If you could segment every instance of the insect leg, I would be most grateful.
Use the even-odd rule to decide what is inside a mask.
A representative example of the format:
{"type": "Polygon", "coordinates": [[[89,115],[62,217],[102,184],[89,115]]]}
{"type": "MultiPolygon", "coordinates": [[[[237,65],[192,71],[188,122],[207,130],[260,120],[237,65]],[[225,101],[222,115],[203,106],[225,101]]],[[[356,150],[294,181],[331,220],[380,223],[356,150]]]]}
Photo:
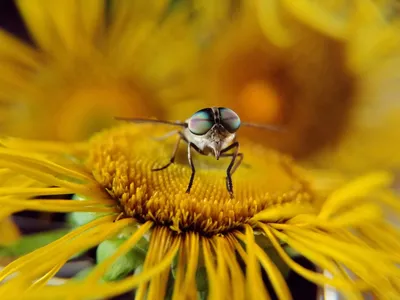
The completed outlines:
{"type": "Polygon", "coordinates": [[[118,220],[122,219],[123,216],[124,218],[125,212],[121,212],[116,218],[113,222],[117,222],[118,220]]]}
{"type": "Polygon", "coordinates": [[[236,140],[235,142],[225,148],[220,151],[221,155],[223,153],[225,153],[230,150],[236,147],[238,147],[238,143],[236,140]]]}
{"type": "Polygon", "coordinates": [[[159,168],[153,168],[152,171],[158,171],[163,170],[170,166],[173,162],[174,163],[177,151],[179,147],[180,141],[182,140],[182,136],[180,133],[179,136],[175,144],[172,155],[170,159],[169,163],[159,168]]]}
{"type": "Polygon", "coordinates": [[[197,152],[201,153],[199,148],[194,144],[190,142],[188,142],[188,159],[190,167],[192,172],[190,178],[186,192],[186,193],[190,193],[191,188],[193,184],[195,173],[195,168],[192,159],[191,150],[192,148],[196,150],[197,152]]]}
{"type": "MultiPolygon", "coordinates": [[[[229,155],[232,155],[232,159],[226,171],[227,176],[226,179],[226,185],[227,189],[231,196],[232,198],[233,196],[233,187],[232,180],[231,176],[233,172],[232,171],[233,166],[234,168],[236,158],[239,154],[239,142],[235,142],[226,148],[221,151],[221,152],[225,152],[230,150],[231,149],[235,148],[234,152],[231,154],[229,155]]],[[[236,166],[233,171],[234,171],[238,168],[236,166]]]]}
{"type": "MultiPolygon", "coordinates": [[[[243,160],[244,156],[244,154],[240,152],[240,153],[237,154],[237,159],[234,166],[233,167],[230,174],[233,175],[234,173],[241,164],[243,160]]],[[[233,157],[234,154],[232,153],[226,154],[228,153],[226,153],[219,155],[222,157],[233,157]]]]}

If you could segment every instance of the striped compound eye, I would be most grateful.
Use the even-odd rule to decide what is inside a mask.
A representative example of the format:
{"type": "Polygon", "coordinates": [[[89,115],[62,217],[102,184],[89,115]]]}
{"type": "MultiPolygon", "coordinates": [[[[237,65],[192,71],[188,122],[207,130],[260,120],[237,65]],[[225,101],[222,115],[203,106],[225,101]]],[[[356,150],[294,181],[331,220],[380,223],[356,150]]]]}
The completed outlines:
{"type": "Polygon", "coordinates": [[[232,133],[236,132],[239,128],[241,124],[241,121],[238,115],[232,110],[228,108],[219,107],[219,111],[221,120],[220,121],[222,125],[228,132],[232,133]]]}
{"type": "Polygon", "coordinates": [[[192,116],[188,121],[188,128],[190,132],[196,135],[203,135],[207,133],[213,126],[214,125],[214,121],[213,112],[211,108],[206,108],[199,111],[192,115],[192,116]]]}

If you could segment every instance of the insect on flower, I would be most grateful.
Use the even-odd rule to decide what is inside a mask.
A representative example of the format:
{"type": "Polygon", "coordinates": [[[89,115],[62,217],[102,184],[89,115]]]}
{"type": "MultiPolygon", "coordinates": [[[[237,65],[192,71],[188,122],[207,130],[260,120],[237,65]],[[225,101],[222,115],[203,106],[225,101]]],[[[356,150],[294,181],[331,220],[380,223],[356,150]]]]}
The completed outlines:
{"type": "Polygon", "coordinates": [[[241,163],[244,157],[243,153],[239,152],[239,143],[236,139],[236,133],[240,126],[248,126],[277,131],[281,131],[279,128],[269,125],[241,122],[240,118],[233,110],[223,107],[213,107],[201,109],[194,114],[184,122],[178,121],[171,121],[135,118],[124,118],[116,117],[117,120],[127,121],[137,123],[159,123],[180,126],[184,129],[173,132],[179,135],[175,145],[169,162],[165,165],[159,168],[151,169],[154,171],[160,171],[165,169],[174,163],[179,145],[182,140],[187,143],[187,155],[189,164],[191,168],[191,174],[187,188],[186,193],[190,193],[196,171],[193,162],[191,153],[192,149],[203,155],[214,155],[217,160],[221,157],[232,157],[226,171],[226,186],[229,193],[233,198],[233,191],[232,176],[241,163]]]}

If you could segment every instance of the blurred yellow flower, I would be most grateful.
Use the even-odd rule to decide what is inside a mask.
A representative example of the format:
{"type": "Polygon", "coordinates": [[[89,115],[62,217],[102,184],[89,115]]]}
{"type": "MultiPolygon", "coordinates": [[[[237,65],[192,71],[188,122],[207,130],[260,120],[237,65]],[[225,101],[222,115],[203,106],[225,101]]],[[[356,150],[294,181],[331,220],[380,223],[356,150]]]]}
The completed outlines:
{"type": "Polygon", "coordinates": [[[185,9],[178,7],[170,14],[170,1],[110,1],[100,0],[74,1],[18,0],[17,4],[34,42],[35,47],[20,41],[7,32],[0,30],[0,91],[2,123],[1,132],[19,136],[66,140],[78,140],[89,136],[93,132],[111,124],[114,116],[164,116],[165,102],[172,98],[184,97],[183,89],[177,90],[173,87],[176,80],[182,84],[198,49],[193,42],[188,24],[188,13],[185,9]]]}
{"type": "MultiPolygon", "coordinates": [[[[20,238],[20,231],[18,227],[13,221],[11,217],[5,218],[15,212],[12,208],[1,207],[0,212],[0,247],[12,244],[20,238]]],[[[3,178],[0,184],[0,190],[4,191],[6,190],[11,191],[10,186],[16,188],[37,187],[39,186],[37,182],[26,177],[26,176],[10,171],[9,169],[1,168],[0,173],[3,178]]]]}
{"type": "Polygon", "coordinates": [[[311,162],[315,165],[348,171],[359,171],[368,168],[398,167],[400,163],[398,135],[400,109],[396,98],[399,93],[400,46],[398,14],[396,1],[367,0],[349,1],[248,1],[244,2],[226,1],[211,4],[204,1],[186,2],[182,1],[149,3],[141,1],[110,1],[109,7],[102,0],[48,2],[41,0],[19,0],[18,5],[38,49],[26,45],[0,30],[0,92],[3,115],[2,132],[14,135],[67,140],[74,140],[86,137],[91,133],[112,123],[112,116],[118,115],[181,119],[185,118],[199,107],[222,105],[235,109],[244,120],[281,124],[287,129],[286,133],[272,133],[251,129],[244,133],[275,148],[311,162]],[[229,27],[224,26],[233,15],[234,23],[229,27]]]}
{"type": "Polygon", "coordinates": [[[327,194],[317,189],[317,182],[325,178],[313,178],[283,155],[255,144],[254,139],[322,167],[351,171],[399,167],[399,96],[400,39],[397,34],[396,15],[390,15],[384,1],[337,1],[281,0],[241,2],[222,1],[213,5],[200,1],[191,2],[193,11],[203,10],[204,14],[194,22],[183,1],[173,5],[184,5],[167,15],[171,2],[121,1],[67,1],[19,0],[18,5],[38,48],[31,47],[0,30],[0,96],[2,100],[2,133],[64,141],[79,140],[112,123],[112,116],[155,116],[159,118],[185,118],[198,108],[221,105],[235,109],[243,120],[279,124],[286,132],[274,133],[246,130],[240,139],[246,160],[234,175],[234,199],[229,198],[224,179],[225,161],[195,156],[197,171],[191,194],[184,193],[190,173],[185,156],[178,156],[176,163],[162,172],[151,172],[152,168],[168,160],[173,142],[168,140],[161,143],[150,138],[165,132],[163,127],[125,125],[100,133],[89,141],[77,144],[4,139],[0,151],[0,220],[23,210],[98,214],[96,219],[84,224],[58,240],[10,263],[0,272],[0,293],[2,297],[36,299],[109,297],[135,288],[137,298],[164,299],[170,292],[175,299],[192,299],[205,291],[211,300],[230,295],[237,299],[269,298],[260,271],[265,271],[279,299],[291,299],[290,292],[279,269],[267,254],[272,249],[293,270],[313,283],[335,287],[348,298],[360,299],[364,291],[384,299],[399,299],[399,232],[382,213],[388,208],[397,216],[400,212],[399,200],[388,189],[393,181],[389,172],[375,172],[356,179],[327,194]],[[126,239],[115,252],[101,261],[86,278],[55,287],[45,285],[72,256],[122,235],[126,239]],[[134,267],[135,274],[112,282],[107,277],[118,259],[137,247],[144,240],[149,239],[142,263],[134,267]],[[308,270],[294,262],[285,250],[288,245],[333,276],[308,270]],[[218,40],[212,35],[221,30],[229,14],[236,17],[234,24],[218,40]],[[57,199],[55,195],[72,194],[83,198],[75,201],[57,199]],[[31,199],[40,195],[54,196],[54,200],[31,199]]]}
{"type": "MultiPolygon", "coordinates": [[[[361,292],[371,292],[381,299],[395,299],[399,297],[400,278],[399,231],[384,218],[380,206],[387,205],[398,214],[400,210],[399,202],[388,189],[393,179],[386,173],[373,173],[349,183],[323,199],[303,177],[303,171],[284,156],[248,141],[242,143],[246,161],[233,176],[235,197],[231,199],[226,189],[224,177],[226,162],[198,155],[194,155],[197,171],[191,194],[184,193],[191,170],[183,155],[178,156],[177,162],[161,172],[151,172],[152,168],[168,161],[174,140],[159,141],[152,139],[166,131],[167,127],[150,125],[123,125],[98,134],[88,142],[79,144],[41,142],[7,139],[1,141],[5,147],[0,148],[0,166],[30,178],[34,185],[17,188],[11,183],[0,190],[0,205],[11,213],[26,210],[65,212],[89,212],[102,214],[55,241],[10,263],[0,271],[0,294],[2,298],[47,299],[109,297],[134,289],[136,298],[164,299],[168,293],[175,299],[196,299],[198,292],[206,292],[209,299],[221,299],[230,294],[234,299],[269,299],[260,271],[265,271],[279,299],[291,299],[290,292],[279,269],[267,254],[270,248],[292,269],[313,283],[334,286],[349,299],[361,299],[361,292]],[[45,285],[73,255],[121,235],[126,237],[123,243],[110,255],[105,258],[83,279],[69,281],[59,286],[45,285]],[[118,280],[108,281],[105,277],[119,258],[136,247],[144,238],[149,240],[142,262],[135,267],[135,273],[118,280]],[[295,262],[285,250],[288,245],[309,259],[319,267],[330,272],[332,277],[306,269],[295,262]],[[31,199],[37,195],[59,195],[71,193],[80,195],[81,200],[31,199]],[[345,269],[353,274],[350,278],[345,269]]],[[[179,153],[186,153],[183,145],[179,153]]]]}
{"type": "Polygon", "coordinates": [[[384,16],[390,21],[393,21],[398,24],[400,13],[400,4],[398,0],[374,0],[375,3],[379,6],[382,11],[384,16]]]}
{"type": "Polygon", "coordinates": [[[202,76],[194,76],[198,86],[197,97],[190,103],[176,103],[175,109],[169,110],[173,119],[182,113],[177,107],[186,108],[185,115],[199,106],[216,105],[227,106],[233,109],[246,121],[278,124],[285,128],[286,132],[271,132],[249,129],[244,134],[275,148],[310,162],[316,166],[344,170],[349,172],[400,166],[400,84],[400,38],[398,27],[398,15],[394,15],[393,1],[376,1],[380,6],[369,0],[348,1],[273,0],[269,1],[248,1],[242,4],[241,10],[230,29],[204,52],[202,67],[194,72],[202,76]]]}

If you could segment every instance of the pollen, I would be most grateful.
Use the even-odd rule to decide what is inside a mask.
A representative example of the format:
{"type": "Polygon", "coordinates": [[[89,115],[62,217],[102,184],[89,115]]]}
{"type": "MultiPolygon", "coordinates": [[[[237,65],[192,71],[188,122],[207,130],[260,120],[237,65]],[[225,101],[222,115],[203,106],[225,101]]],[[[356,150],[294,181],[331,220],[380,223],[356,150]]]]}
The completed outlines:
{"type": "Polygon", "coordinates": [[[166,226],[175,232],[194,231],[204,235],[211,235],[228,232],[250,223],[253,216],[266,208],[277,207],[290,203],[309,203],[314,200],[305,183],[297,174],[286,158],[275,152],[246,141],[240,141],[244,159],[242,163],[233,175],[234,196],[232,199],[227,190],[225,181],[227,168],[231,158],[227,157],[217,160],[213,157],[192,153],[196,172],[194,182],[190,193],[185,193],[191,173],[191,169],[187,161],[187,146],[181,143],[175,163],[160,171],[152,171],[168,163],[177,137],[159,138],[172,130],[168,126],[158,125],[128,124],[99,133],[90,141],[91,149],[87,164],[96,179],[118,203],[125,217],[131,217],[144,222],[149,220],[160,226],[166,226]]]}

